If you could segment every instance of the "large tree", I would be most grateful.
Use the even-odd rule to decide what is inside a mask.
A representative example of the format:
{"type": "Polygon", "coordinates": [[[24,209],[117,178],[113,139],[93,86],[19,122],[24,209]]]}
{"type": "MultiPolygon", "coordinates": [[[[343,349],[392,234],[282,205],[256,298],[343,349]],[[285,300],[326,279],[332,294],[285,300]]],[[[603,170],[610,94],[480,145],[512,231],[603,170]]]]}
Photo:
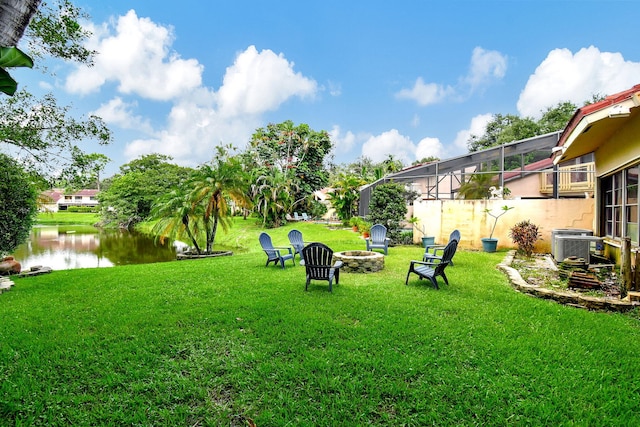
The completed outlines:
{"type": "Polygon", "coordinates": [[[327,186],[329,176],[325,163],[332,148],[332,143],[327,131],[314,131],[306,124],[295,125],[291,120],[278,124],[270,124],[265,128],[260,128],[252,135],[245,158],[251,159],[252,164],[257,166],[260,170],[257,176],[267,175],[276,170],[284,174],[286,180],[290,180],[295,187],[294,200],[293,206],[303,209],[307,208],[312,201],[312,193],[327,186]]]}
{"type": "Polygon", "coordinates": [[[108,187],[99,194],[101,209],[102,221],[104,225],[130,228],[137,223],[148,218],[153,204],[162,196],[183,185],[190,177],[194,170],[171,163],[172,157],[158,154],[149,154],[136,159],[120,167],[120,172],[109,180],[108,187]]]}
{"type": "Polygon", "coordinates": [[[359,188],[367,183],[363,178],[353,174],[340,173],[332,182],[331,186],[333,190],[329,195],[329,199],[333,207],[336,211],[338,218],[344,222],[357,214],[359,195],[359,188]]]}
{"type": "Polygon", "coordinates": [[[34,219],[37,213],[36,199],[37,195],[36,189],[32,182],[32,177],[27,174],[18,163],[11,158],[0,153],[0,257],[10,253],[20,244],[27,239],[34,219]]]}

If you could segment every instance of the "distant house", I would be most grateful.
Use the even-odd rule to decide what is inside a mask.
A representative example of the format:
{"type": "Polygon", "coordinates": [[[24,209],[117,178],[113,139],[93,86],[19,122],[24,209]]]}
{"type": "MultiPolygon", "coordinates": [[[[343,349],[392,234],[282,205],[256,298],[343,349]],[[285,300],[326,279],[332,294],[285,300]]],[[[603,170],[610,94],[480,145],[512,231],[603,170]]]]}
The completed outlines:
{"type": "Polygon", "coordinates": [[[566,127],[553,151],[553,160],[556,165],[592,153],[595,166],[595,234],[605,238],[604,242],[610,256],[616,256],[623,238],[629,238],[633,247],[640,247],[640,209],[638,197],[640,169],[640,84],[629,89],[607,97],[603,100],[578,109],[566,127]]]}
{"type": "Polygon", "coordinates": [[[54,189],[52,190],[48,190],[42,193],[43,202],[42,210],[54,212],[65,211],[70,207],[88,207],[93,208],[97,207],[99,203],[97,198],[98,190],[90,189],[86,189],[67,194],[63,189],[54,189]]]}

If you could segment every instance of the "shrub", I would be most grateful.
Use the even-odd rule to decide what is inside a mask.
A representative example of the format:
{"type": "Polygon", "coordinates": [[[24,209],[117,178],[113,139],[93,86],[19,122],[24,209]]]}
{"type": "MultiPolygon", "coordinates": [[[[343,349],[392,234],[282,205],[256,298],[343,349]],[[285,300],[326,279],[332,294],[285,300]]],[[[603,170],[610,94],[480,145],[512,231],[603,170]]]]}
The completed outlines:
{"type": "Polygon", "coordinates": [[[540,233],[537,225],[533,224],[529,220],[525,220],[514,225],[510,230],[509,235],[513,242],[518,245],[518,252],[523,253],[528,257],[532,255],[535,244],[540,237],[540,233]]]}

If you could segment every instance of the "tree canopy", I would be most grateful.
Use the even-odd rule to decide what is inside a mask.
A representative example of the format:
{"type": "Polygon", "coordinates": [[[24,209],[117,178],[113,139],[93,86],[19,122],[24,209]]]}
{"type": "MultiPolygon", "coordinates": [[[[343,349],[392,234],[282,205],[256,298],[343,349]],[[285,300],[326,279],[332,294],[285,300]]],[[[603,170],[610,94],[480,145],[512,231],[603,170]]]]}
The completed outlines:
{"type": "Polygon", "coordinates": [[[108,180],[105,190],[101,191],[98,196],[102,209],[102,221],[104,225],[116,225],[123,228],[129,228],[139,222],[149,218],[152,206],[159,196],[170,193],[173,189],[181,187],[190,177],[194,170],[169,163],[173,159],[169,156],[157,154],[149,154],[136,159],[120,167],[120,172],[108,180]]]}
{"type": "Polygon", "coordinates": [[[511,114],[495,114],[490,122],[486,125],[484,134],[480,135],[471,135],[468,141],[468,147],[469,151],[473,152],[507,143],[524,139],[560,130],[564,128],[578,107],[569,102],[560,102],[554,107],[550,107],[544,111],[541,118],[537,121],[529,117],[522,117],[511,114]]]}
{"type": "Polygon", "coordinates": [[[326,165],[327,158],[333,146],[327,131],[314,131],[306,124],[295,125],[289,120],[278,124],[270,124],[266,127],[257,129],[252,136],[244,157],[246,163],[254,166],[254,195],[257,199],[258,214],[262,216],[265,224],[276,225],[284,221],[284,215],[294,209],[308,210],[313,202],[312,193],[326,187],[329,181],[329,175],[326,165]],[[276,179],[279,197],[264,191],[266,182],[276,179]],[[282,192],[289,193],[286,198],[282,192]]]}

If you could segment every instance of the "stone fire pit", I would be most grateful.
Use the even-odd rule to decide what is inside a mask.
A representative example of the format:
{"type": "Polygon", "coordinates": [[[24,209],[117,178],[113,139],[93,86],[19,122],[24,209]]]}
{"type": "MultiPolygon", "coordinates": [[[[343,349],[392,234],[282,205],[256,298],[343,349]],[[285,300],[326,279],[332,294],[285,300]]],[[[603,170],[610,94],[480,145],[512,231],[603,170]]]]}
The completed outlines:
{"type": "Polygon", "coordinates": [[[337,252],[333,254],[333,261],[339,260],[343,261],[344,264],[341,270],[345,272],[358,273],[368,273],[380,271],[384,268],[384,256],[380,253],[369,251],[354,250],[350,251],[337,252]]]}

